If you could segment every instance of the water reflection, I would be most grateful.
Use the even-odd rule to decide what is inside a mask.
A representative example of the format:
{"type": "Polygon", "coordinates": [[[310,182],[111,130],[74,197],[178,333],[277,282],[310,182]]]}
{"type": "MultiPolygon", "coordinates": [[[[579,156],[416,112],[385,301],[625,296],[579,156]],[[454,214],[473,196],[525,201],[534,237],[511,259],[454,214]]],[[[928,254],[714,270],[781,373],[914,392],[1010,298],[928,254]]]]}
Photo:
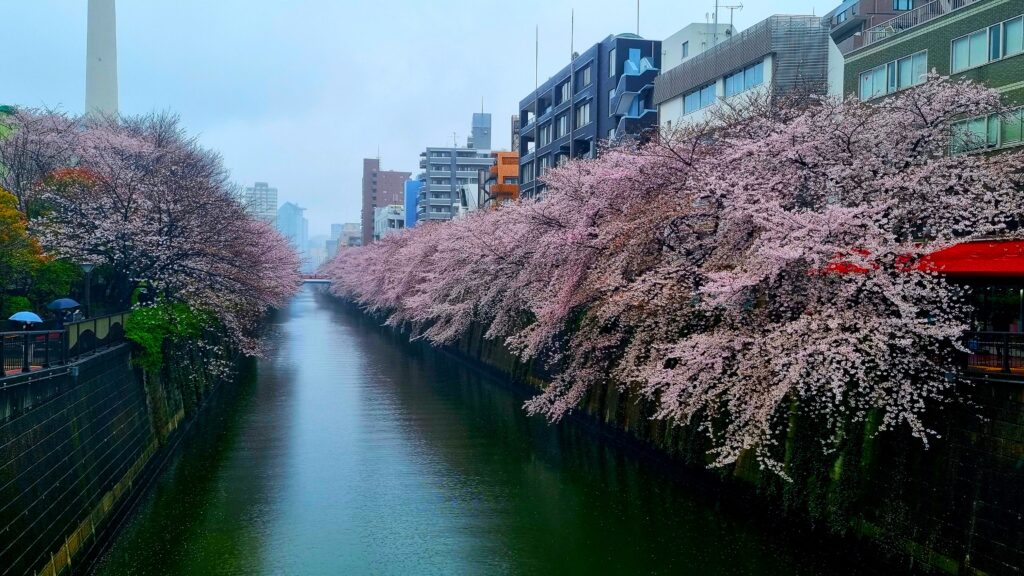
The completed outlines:
{"type": "Polygon", "coordinates": [[[707,492],[686,485],[661,467],[633,457],[573,424],[551,427],[522,413],[522,397],[441,353],[399,342],[361,316],[344,312],[307,290],[300,294],[275,326],[274,354],[261,364],[257,381],[217,400],[225,404],[205,419],[100,565],[99,574],[542,574],[565,573],[797,574],[853,573],[852,565],[821,557],[816,551],[788,546],[745,517],[719,512],[707,492]]]}

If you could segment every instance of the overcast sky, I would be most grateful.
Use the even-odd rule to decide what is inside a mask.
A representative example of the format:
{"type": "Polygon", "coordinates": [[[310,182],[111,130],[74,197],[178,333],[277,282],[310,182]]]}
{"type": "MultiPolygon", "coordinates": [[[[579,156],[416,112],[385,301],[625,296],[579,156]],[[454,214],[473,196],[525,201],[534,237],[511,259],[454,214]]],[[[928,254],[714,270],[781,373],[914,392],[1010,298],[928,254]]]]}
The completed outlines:
{"type": "MultiPolygon", "coordinates": [[[[575,8],[575,40],[578,52],[613,33],[636,31],[636,0],[370,0],[117,0],[121,114],[133,115],[156,110],[176,111],[189,131],[199,135],[204,146],[220,151],[235,181],[249,186],[259,179],[279,188],[279,201],[294,201],[307,208],[311,235],[326,234],[331,222],[359,221],[361,158],[380,155],[384,169],[417,172],[419,152],[429,145],[450,145],[453,131],[464,145],[472,114],[483,106],[493,117],[493,147],[507,149],[510,144],[509,118],[534,85],[534,27],[539,23],[541,83],[567,63],[570,50],[570,11],[575,8]]],[[[84,107],[86,0],[0,0],[4,24],[0,63],[0,104],[58,107],[77,115],[84,107]]],[[[714,1],[641,0],[640,34],[660,40],[713,11],[714,1]]],[[[774,13],[824,15],[838,0],[747,0],[733,22],[742,30],[774,13]]],[[[720,11],[720,21],[728,22],[729,10],[720,11]]]]}

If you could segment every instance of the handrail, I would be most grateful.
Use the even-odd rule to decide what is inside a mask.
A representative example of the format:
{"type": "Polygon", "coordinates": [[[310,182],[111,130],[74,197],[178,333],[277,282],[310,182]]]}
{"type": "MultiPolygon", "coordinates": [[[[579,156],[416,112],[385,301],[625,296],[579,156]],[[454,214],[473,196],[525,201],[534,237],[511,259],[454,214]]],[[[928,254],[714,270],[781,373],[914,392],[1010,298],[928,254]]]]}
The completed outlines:
{"type": "Polygon", "coordinates": [[[867,46],[893,36],[947,14],[978,2],[981,0],[933,0],[933,1],[898,15],[865,31],[863,46],[867,46]]]}
{"type": "Polygon", "coordinates": [[[83,356],[120,343],[124,341],[124,325],[131,313],[125,312],[116,314],[92,318],[66,324],[65,329],[41,330],[29,330],[1,332],[3,369],[0,373],[0,379],[11,377],[76,361],[83,356]]]}
{"type": "Polygon", "coordinates": [[[1024,333],[1016,332],[990,331],[972,331],[965,334],[965,342],[968,350],[967,369],[971,372],[1011,374],[1024,377],[1024,333]]]}

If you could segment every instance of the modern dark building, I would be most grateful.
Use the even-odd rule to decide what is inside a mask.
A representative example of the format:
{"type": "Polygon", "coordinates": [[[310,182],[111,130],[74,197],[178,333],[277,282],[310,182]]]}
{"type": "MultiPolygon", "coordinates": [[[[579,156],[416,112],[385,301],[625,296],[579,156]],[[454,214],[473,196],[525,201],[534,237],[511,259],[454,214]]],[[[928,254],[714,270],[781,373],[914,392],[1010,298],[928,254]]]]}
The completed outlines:
{"type": "Polygon", "coordinates": [[[373,240],[375,208],[404,203],[405,181],[412,175],[408,172],[388,171],[380,171],[380,159],[363,159],[361,223],[362,227],[362,245],[369,245],[373,240]]]}
{"type": "Polygon", "coordinates": [[[596,156],[600,142],[638,134],[657,126],[657,112],[653,103],[653,83],[661,65],[661,42],[645,39],[633,34],[619,34],[605,39],[573,58],[572,62],[541,85],[520,102],[519,144],[521,197],[533,197],[543,192],[543,184],[537,180],[550,168],[572,158],[596,156]]]}

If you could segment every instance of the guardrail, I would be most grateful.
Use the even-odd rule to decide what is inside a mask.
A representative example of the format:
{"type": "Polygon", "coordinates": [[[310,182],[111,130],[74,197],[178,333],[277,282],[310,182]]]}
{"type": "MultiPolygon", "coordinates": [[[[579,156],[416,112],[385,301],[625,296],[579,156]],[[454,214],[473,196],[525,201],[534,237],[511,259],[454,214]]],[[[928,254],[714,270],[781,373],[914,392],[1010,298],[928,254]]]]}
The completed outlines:
{"type": "Polygon", "coordinates": [[[84,320],[67,324],[64,330],[47,330],[0,332],[0,339],[3,345],[3,371],[0,375],[0,379],[40,370],[75,361],[81,357],[120,343],[124,341],[124,324],[130,314],[126,312],[84,320]]]}
{"type": "Polygon", "coordinates": [[[966,340],[969,352],[967,362],[968,371],[981,373],[1008,374],[1024,377],[1024,333],[1014,332],[968,332],[966,340]]]}
{"type": "Polygon", "coordinates": [[[981,1],[982,0],[935,0],[901,14],[864,32],[864,39],[863,46],[867,46],[895,35],[949,13],[981,1]]]}

